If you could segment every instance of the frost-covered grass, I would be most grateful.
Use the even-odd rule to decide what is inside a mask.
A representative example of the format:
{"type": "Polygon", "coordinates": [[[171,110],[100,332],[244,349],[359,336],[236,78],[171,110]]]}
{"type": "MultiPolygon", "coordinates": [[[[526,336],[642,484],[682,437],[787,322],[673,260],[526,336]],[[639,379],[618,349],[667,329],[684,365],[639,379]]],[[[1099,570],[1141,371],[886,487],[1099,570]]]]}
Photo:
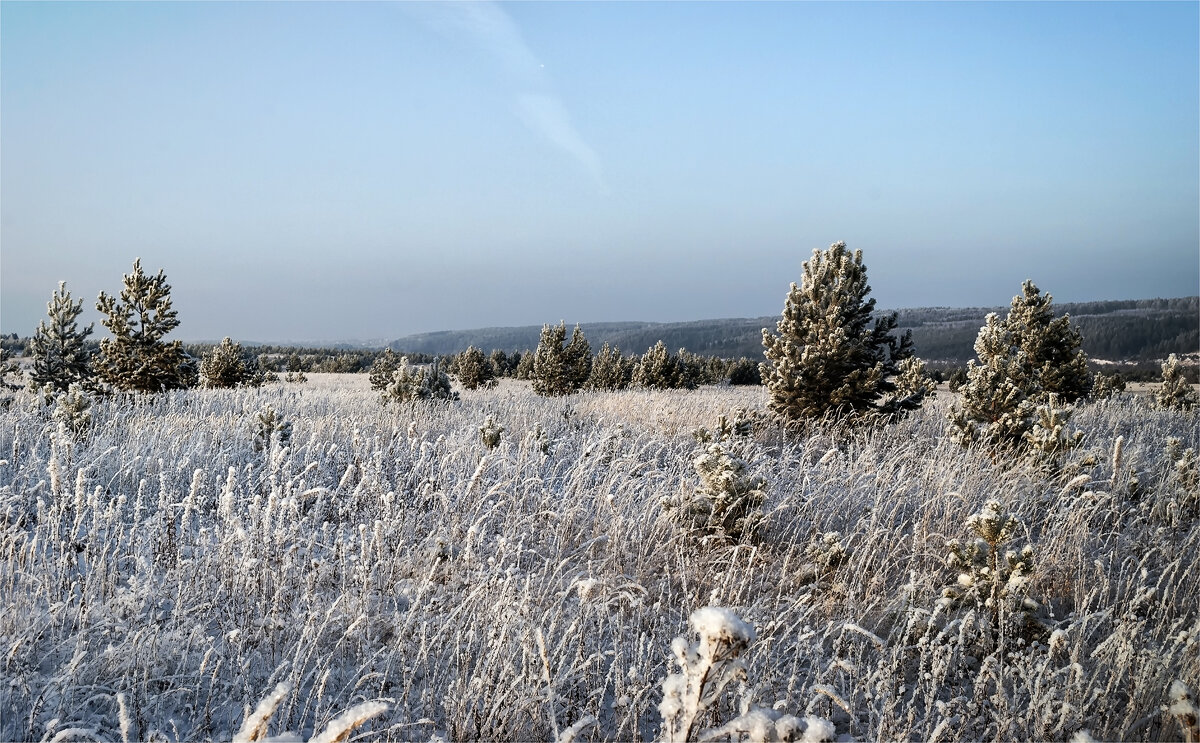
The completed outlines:
{"type": "Polygon", "coordinates": [[[663,679],[674,671],[671,644],[701,606],[727,606],[753,627],[756,638],[743,657],[749,680],[697,723],[712,729],[739,715],[739,703],[832,721],[837,736],[861,739],[1066,739],[1082,729],[1098,740],[1172,740],[1185,735],[1169,711],[1172,682],[1200,689],[1200,541],[1195,496],[1166,452],[1169,436],[1200,449],[1199,415],[1152,410],[1148,398],[1129,395],[1079,409],[1072,421],[1086,436],[1059,471],[999,460],[948,441],[945,393],[927,410],[889,428],[846,435],[824,429],[792,442],[763,427],[736,450],[767,490],[758,535],[737,545],[690,537],[664,512],[663,500],[697,488],[695,430],[740,407],[765,408],[760,389],[707,388],[691,392],[632,391],[543,400],[512,380],[442,406],[382,406],[364,377],[312,375],[310,383],[249,390],[193,390],[135,402],[97,401],[89,435],[79,442],[30,396],[0,413],[0,740],[99,739],[230,740],[272,688],[289,689],[268,721],[269,734],[315,735],[358,704],[385,701],[389,708],[360,729],[402,740],[455,739],[651,739],[660,734],[663,679]],[[1037,624],[1012,633],[991,620],[1007,609],[939,601],[959,576],[945,564],[950,539],[972,540],[967,518],[994,497],[1022,524],[1012,544],[1034,548],[1027,597],[1038,604],[1037,624]],[[267,405],[291,426],[290,442],[256,452],[254,422],[267,405]],[[486,447],[479,431],[489,415],[503,431],[497,448],[486,447]]]}

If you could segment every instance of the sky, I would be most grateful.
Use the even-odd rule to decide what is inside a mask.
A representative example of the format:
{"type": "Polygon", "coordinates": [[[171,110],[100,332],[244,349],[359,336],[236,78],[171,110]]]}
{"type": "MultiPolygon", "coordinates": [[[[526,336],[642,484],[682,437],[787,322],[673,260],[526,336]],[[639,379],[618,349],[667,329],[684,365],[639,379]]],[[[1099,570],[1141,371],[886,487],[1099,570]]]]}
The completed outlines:
{"type": "Polygon", "coordinates": [[[31,335],[61,280],[102,335],[96,294],[118,292],[136,257],[149,272],[165,271],[181,324],[171,337],[189,340],[301,341],[386,340],[417,332],[553,322],[669,321],[777,315],[812,251],[841,240],[862,253],[879,308],[1006,305],[1027,277],[1061,302],[1200,294],[1200,3],[620,2],[525,3],[255,2],[4,2],[0,3],[0,332],[31,335]]]}

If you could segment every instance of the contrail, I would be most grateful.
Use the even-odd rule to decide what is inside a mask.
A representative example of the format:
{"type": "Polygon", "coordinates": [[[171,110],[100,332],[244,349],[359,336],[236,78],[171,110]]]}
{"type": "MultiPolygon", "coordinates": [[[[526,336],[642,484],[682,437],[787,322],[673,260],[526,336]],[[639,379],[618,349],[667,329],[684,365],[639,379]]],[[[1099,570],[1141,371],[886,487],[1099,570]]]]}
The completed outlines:
{"type": "Polygon", "coordinates": [[[449,2],[426,4],[401,4],[444,35],[464,40],[472,46],[484,50],[498,62],[509,85],[514,88],[516,114],[528,128],[574,160],[593,180],[602,193],[608,193],[599,156],[574,126],[566,109],[553,91],[541,63],[523,39],[520,30],[508,14],[496,3],[489,0],[485,2],[449,2]]]}

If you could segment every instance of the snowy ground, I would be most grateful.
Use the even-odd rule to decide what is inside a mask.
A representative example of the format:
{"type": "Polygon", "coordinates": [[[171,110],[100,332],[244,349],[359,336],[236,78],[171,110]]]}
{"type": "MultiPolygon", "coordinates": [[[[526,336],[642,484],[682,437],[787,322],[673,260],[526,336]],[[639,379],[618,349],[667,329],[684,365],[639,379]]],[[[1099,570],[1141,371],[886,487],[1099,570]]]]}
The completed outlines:
{"type": "Polygon", "coordinates": [[[944,393],[925,411],[889,428],[843,436],[824,430],[790,442],[765,425],[732,448],[766,484],[765,518],[756,537],[735,545],[689,535],[664,511],[663,500],[697,488],[695,429],[766,403],[761,389],[707,388],[692,392],[629,392],[542,399],[512,380],[444,407],[384,407],[361,376],[313,374],[306,385],[176,393],[134,403],[97,402],[90,433],[77,441],[29,396],[0,413],[0,740],[226,740],[279,681],[291,685],[268,724],[269,735],[309,738],[345,710],[371,700],[389,705],[357,732],[400,740],[459,739],[550,740],[590,716],[578,739],[652,739],[660,733],[663,678],[673,671],[671,640],[686,632],[689,613],[706,605],[729,607],[754,628],[757,637],[743,657],[749,674],[704,720],[710,726],[735,716],[743,699],[795,715],[827,718],[841,739],[1067,739],[1081,730],[1100,740],[1174,740],[1184,735],[1166,706],[1172,681],[1200,688],[1200,540],[1195,483],[1167,449],[1200,448],[1200,416],[1151,410],[1149,397],[1132,395],[1080,408],[1071,422],[1087,436],[1059,471],[997,460],[947,440],[944,393]],[[995,570],[1028,557],[1029,575],[1004,575],[995,600],[946,562],[950,539],[972,544],[968,518],[993,497],[1020,520],[1011,537],[997,546],[995,570]],[[291,425],[290,440],[255,450],[255,420],[268,405],[291,425]],[[499,448],[485,448],[478,430],[489,414],[505,429],[499,448]]]}

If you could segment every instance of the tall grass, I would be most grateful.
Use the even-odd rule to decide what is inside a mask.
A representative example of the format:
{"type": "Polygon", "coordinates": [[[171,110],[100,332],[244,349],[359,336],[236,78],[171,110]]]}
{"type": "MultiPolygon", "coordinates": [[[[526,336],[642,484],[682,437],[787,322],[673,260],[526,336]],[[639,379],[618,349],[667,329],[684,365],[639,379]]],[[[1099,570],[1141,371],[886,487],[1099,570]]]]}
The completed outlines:
{"type": "MultiPolygon", "coordinates": [[[[1169,436],[1200,449],[1198,414],[1155,410],[1133,394],[1082,407],[1071,421],[1086,437],[1059,467],[1008,461],[949,442],[943,401],[887,429],[847,433],[821,428],[796,441],[762,427],[745,446],[750,475],[765,478],[767,497],[757,537],[737,544],[687,534],[662,510],[663,499],[696,488],[694,431],[739,408],[764,409],[761,390],[738,388],[589,394],[544,400],[512,380],[442,406],[382,406],[364,376],[312,375],[309,384],[179,392],[133,402],[110,400],[94,403],[90,432],[77,437],[30,397],[0,412],[0,721],[0,740],[44,740],[74,728],[100,739],[231,740],[273,687],[287,685],[262,734],[313,736],[362,703],[385,702],[389,709],[362,728],[392,739],[651,739],[660,735],[661,682],[670,672],[670,646],[697,607],[728,606],[755,627],[753,695],[757,704],[832,720],[838,734],[863,739],[1058,739],[1083,731],[1097,739],[1172,740],[1185,735],[1168,709],[1173,681],[1200,689],[1200,533],[1167,450],[1169,436]],[[992,497],[1020,519],[1035,556],[1028,596],[1039,605],[1037,628],[1023,633],[988,633],[984,608],[938,603],[957,573],[946,566],[949,540],[972,538],[966,519],[992,497]],[[290,441],[254,450],[254,420],[267,405],[292,426],[290,441]],[[505,432],[495,449],[484,446],[479,431],[489,415],[505,432]],[[845,553],[825,561],[831,531],[845,553]]],[[[703,727],[737,716],[732,708],[711,710],[703,727]]]]}

